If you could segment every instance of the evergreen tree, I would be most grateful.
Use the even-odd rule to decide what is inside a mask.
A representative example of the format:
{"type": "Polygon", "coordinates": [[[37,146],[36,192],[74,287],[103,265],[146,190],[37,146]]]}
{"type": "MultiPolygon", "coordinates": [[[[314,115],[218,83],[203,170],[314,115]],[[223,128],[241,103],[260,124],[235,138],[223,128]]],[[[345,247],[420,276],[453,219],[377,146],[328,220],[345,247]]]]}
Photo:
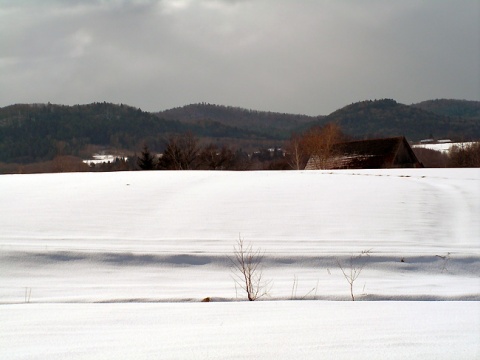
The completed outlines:
{"type": "Polygon", "coordinates": [[[156,164],[155,163],[155,159],[154,157],[149,150],[147,145],[144,145],[144,147],[137,161],[138,166],[143,170],[151,170],[155,169],[156,164]]]}

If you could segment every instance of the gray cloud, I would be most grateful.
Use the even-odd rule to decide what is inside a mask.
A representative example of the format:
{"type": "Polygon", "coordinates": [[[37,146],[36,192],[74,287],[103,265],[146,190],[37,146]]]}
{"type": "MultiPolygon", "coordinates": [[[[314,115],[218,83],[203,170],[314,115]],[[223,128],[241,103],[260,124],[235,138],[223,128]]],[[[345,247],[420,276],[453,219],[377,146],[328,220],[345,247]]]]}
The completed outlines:
{"type": "Polygon", "coordinates": [[[160,0],[16,1],[0,1],[0,106],[22,102],[46,102],[70,104],[106,101],[128,104],[152,111],[203,101],[263,110],[313,114],[326,114],[352,102],[368,99],[390,97],[406,104],[434,98],[461,98],[479,100],[480,88],[480,3],[473,1],[406,0],[402,1],[367,0],[363,1],[211,0],[160,0]]]}

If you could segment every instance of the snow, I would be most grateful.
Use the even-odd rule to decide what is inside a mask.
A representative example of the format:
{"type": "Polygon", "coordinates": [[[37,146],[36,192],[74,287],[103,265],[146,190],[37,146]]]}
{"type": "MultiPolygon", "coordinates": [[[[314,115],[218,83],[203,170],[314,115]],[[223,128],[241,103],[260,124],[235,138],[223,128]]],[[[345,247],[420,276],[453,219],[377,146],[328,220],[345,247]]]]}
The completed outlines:
{"type": "Polygon", "coordinates": [[[476,142],[448,142],[439,140],[438,143],[434,143],[418,144],[411,146],[414,148],[424,148],[442,152],[444,153],[448,153],[450,149],[454,146],[458,146],[460,147],[465,146],[469,146],[475,143],[476,142]]]}
{"type": "Polygon", "coordinates": [[[119,159],[126,161],[128,158],[124,156],[112,155],[98,154],[94,154],[92,159],[83,160],[83,162],[89,165],[96,164],[108,163],[112,163],[119,159]]]}
{"type": "Polygon", "coordinates": [[[2,331],[1,344],[6,358],[31,359],[204,359],[405,359],[474,359],[479,357],[478,339],[479,323],[472,320],[472,315],[478,314],[478,305],[472,302],[355,302],[284,301],[278,302],[124,304],[50,304],[12,305],[2,311],[2,323],[9,326],[9,331],[2,331]]]}
{"type": "Polygon", "coordinates": [[[17,175],[0,175],[0,348],[7,359],[163,358],[168,359],[334,358],[385,359],[421,358],[425,359],[480,358],[480,169],[398,169],[386,170],[238,172],[178,171],[17,175]],[[230,257],[239,237],[264,252],[264,278],[273,281],[269,298],[256,303],[244,302],[245,296],[233,284],[230,257]],[[362,273],[354,285],[356,302],[350,301],[350,289],[338,265],[348,266],[351,258],[368,249],[362,273]],[[199,302],[208,295],[212,303],[199,302]]]}

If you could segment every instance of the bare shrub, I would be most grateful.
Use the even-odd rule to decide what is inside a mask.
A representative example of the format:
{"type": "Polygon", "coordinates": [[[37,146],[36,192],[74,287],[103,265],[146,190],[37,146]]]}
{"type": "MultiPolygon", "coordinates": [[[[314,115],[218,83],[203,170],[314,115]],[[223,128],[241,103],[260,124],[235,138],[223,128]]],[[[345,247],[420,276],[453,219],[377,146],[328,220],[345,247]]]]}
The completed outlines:
{"type": "Polygon", "coordinates": [[[236,285],[246,292],[249,301],[254,301],[268,295],[270,288],[270,281],[264,281],[261,265],[264,255],[264,253],[259,249],[254,250],[251,244],[245,245],[243,240],[240,236],[234,248],[234,255],[231,259],[233,266],[233,277],[236,285]]]}
{"type": "Polygon", "coordinates": [[[451,253],[449,251],[445,256],[437,255],[435,256],[443,260],[442,267],[441,271],[442,273],[446,271],[448,272],[448,270],[447,266],[450,259],[450,257],[451,253]]]}
{"type": "Polygon", "coordinates": [[[342,265],[339,259],[337,257],[337,265],[341,270],[345,278],[349,285],[350,289],[350,293],[352,301],[355,301],[354,290],[354,284],[360,275],[364,268],[366,264],[364,258],[369,256],[371,250],[364,250],[359,254],[355,256],[352,255],[349,260],[348,268],[342,265]]]}
{"type": "Polygon", "coordinates": [[[300,297],[297,296],[298,282],[298,278],[295,274],[294,279],[292,287],[291,296],[290,300],[296,300],[298,299],[303,300],[307,298],[308,296],[312,295],[312,299],[316,299],[316,295],[319,281],[318,280],[316,286],[309,290],[304,296],[300,297]]]}
{"type": "Polygon", "coordinates": [[[25,303],[30,303],[32,289],[28,287],[26,287],[25,290],[25,303]]]}

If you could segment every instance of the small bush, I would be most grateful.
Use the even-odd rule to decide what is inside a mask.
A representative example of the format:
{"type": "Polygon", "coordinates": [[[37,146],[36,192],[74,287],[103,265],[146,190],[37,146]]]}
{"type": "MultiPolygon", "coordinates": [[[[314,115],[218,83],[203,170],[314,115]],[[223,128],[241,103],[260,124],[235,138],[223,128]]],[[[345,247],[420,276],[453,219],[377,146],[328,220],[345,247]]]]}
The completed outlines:
{"type": "Polygon", "coordinates": [[[240,236],[234,249],[234,255],[232,259],[234,279],[236,286],[238,286],[246,292],[249,301],[254,301],[262,297],[267,296],[270,288],[270,282],[263,280],[263,272],[261,266],[263,258],[263,254],[260,249],[254,250],[252,245],[245,245],[243,240],[240,236]]]}

